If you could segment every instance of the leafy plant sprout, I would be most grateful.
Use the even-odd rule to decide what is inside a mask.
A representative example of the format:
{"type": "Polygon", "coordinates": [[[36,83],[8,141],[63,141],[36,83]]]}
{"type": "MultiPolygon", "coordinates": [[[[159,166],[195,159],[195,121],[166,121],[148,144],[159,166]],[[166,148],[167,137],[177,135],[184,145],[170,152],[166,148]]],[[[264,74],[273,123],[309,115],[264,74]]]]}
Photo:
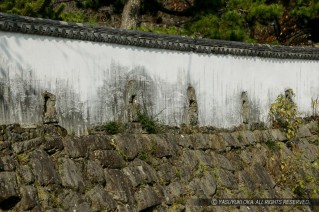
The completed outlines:
{"type": "Polygon", "coordinates": [[[297,131],[302,122],[302,120],[298,113],[298,109],[296,104],[292,99],[295,95],[292,89],[285,90],[285,94],[280,94],[277,98],[275,102],[271,104],[270,111],[270,116],[272,123],[273,127],[280,127],[284,129],[285,129],[287,138],[289,139],[296,138],[297,136],[297,131]]]}

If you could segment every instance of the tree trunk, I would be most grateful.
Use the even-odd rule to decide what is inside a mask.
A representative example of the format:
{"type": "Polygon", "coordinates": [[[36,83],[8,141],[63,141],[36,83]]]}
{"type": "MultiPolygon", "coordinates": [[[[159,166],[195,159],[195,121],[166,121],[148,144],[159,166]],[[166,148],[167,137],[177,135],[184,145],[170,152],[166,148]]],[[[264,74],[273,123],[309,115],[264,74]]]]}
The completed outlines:
{"type": "Polygon", "coordinates": [[[126,29],[136,29],[138,24],[140,9],[142,0],[128,0],[124,7],[122,15],[121,26],[121,28],[126,29]]]}

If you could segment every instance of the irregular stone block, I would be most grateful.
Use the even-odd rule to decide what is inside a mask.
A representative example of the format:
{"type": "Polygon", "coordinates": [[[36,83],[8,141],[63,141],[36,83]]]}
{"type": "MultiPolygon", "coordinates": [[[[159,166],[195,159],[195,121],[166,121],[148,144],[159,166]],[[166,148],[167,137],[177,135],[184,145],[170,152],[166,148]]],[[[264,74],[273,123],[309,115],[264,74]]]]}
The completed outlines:
{"type": "Polygon", "coordinates": [[[66,211],[72,211],[87,212],[91,211],[89,203],[79,194],[71,190],[64,190],[62,196],[62,206],[65,212],[66,211]]]}
{"type": "Polygon", "coordinates": [[[117,204],[108,193],[106,193],[104,189],[100,186],[97,186],[87,192],[86,195],[90,201],[91,203],[91,207],[89,208],[93,211],[101,211],[105,210],[108,211],[112,211],[116,209],[117,204]]]}
{"type": "Polygon", "coordinates": [[[308,138],[306,138],[310,143],[314,144],[319,143],[319,136],[318,135],[314,135],[308,138]]]}
{"type": "MultiPolygon", "coordinates": [[[[178,157],[180,152],[180,148],[177,143],[176,138],[176,136],[168,133],[164,134],[157,134],[157,136],[161,138],[163,141],[157,144],[160,146],[163,146],[158,149],[160,151],[161,148],[163,148],[165,152],[169,151],[166,149],[168,148],[170,152],[166,155],[164,154],[157,154],[155,151],[155,156],[158,156],[159,158],[168,157],[178,157]]],[[[161,152],[157,152],[159,153],[161,152]]]]}
{"type": "Polygon", "coordinates": [[[194,154],[195,154],[198,160],[200,165],[202,165],[212,167],[214,165],[213,162],[212,158],[210,154],[202,151],[196,150],[194,150],[194,154]]]}
{"type": "Polygon", "coordinates": [[[236,140],[237,143],[237,140],[240,144],[240,146],[247,146],[251,145],[244,134],[243,135],[242,131],[237,131],[232,133],[231,132],[231,136],[236,140]]]}
{"type": "Polygon", "coordinates": [[[194,142],[194,148],[198,150],[204,150],[211,149],[211,144],[208,138],[202,134],[201,133],[197,133],[199,134],[190,135],[192,142],[194,142]]]}
{"type": "Polygon", "coordinates": [[[23,141],[23,136],[20,134],[12,132],[8,132],[10,133],[7,133],[7,139],[12,142],[14,143],[17,142],[23,141]]]}
{"type": "Polygon", "coordinates": [[[259,130],[254,130],[253,133],[256,139],[257,144],[258,143],[265,142],[263,139],[263,135],[261,131],[259,130]]]}
{"type": "MultiPolygon", "coordinates": [[[[147,153],[145,152],[151,153],[153,154],[155,149],[156,143],[157,142],[153,139],[153,135],[151,134],[137,134],[134,136],[138,143],[139,143],[138,150],[139,151],[138,154],[143,153],[147,153]]],[[[163,136],[165,137],[165,133],[163,136]]],[[[177,147],[177,144],[176,145],[177,147]]]]}
{"type": "Polygon", "coordinates": [[[151,207],[161,204],[162,199],[161,198],[153,188],[149,186],[145,186],[147,187],[141,189],[134,194],[135,198],[137,202],[137,207],[139,211],[151,207]]]}
{"type": "Polygon", "coordinates": [[[59,125],[53,124],[46,124],[39,126],[36,131],[38,136],[60,136],[64,137],[68,134],[67,130],[59,125]]]}
{"type": "Polygon", "coordinates": [[[256,139],[254,134],[253,133],[253,132],[247,130],[245,131],[239,131],[239,133],[246,142],[248,145],[252,145],[256,143],[257,140],[256,139]]]}
{"type": "Polygon", "coordinates": [[[103,168],[96,162],[94,161],[89,160],[87,161],[86,172],[87,178],[89,179],[91,183],[97,183],[103,185],[105,184],[105,180],[103,168]]]}
{"type": "Polygon", "coordinates": [[[182,160],[180,160],[176,162],[172,168],[172,172],[174,173],[175,171],[175,179],[181,181],[185,182],[189,182],[193,177],[193,173],[198,164],[193,168],[189,165],[191,164],[186,163],[182,160]]]}
{"type": "MultiPolygon", "coordinates": [[[[266,147],[265,147],[261,145],[260,148],[261,149],[254,148],[253,147],[250,151],[252,155],[252,164],[259,164],[263,166],[267,165],[266,164],[266,161],[269,157],[269,155],[267,155],[267,151],[266,147]]],[[[248,149],[247,151],[249,151],[248,149]]]]}
{"type": "Polygon", "coordinates": [[[34,173],[37,182],[41,185],[56,184],[60,184],[60,179],[58,174],[57,173],[55,165],[52,161],[49,156],[45,151],[41,150],[35,150],[29,154],[30,158],[30,163],[32,167],[33,175],[34,173]]]}
{"type": "Polygon", "coordinates": [[[194,143],[191,139],[191,136],[186,134],[177,134],[176,136],[176,140],[178,145],[184,148],[193,149],[194,149],[194,143]]]}
{"type": "Polygon", "coordinates": [[[308,152],[309,156],[308,158],[308,155],[305,155],[309,161],[313,162],[314,161],[319,159],[319,146],[314,144],[309,144],[309,149],[308,147],[309,154],[308,152]]]}
{"type": "Polygon", "coordinates": [[[198,165],[199,161],[194,150],[185,150],[184,152],[183,150],[182,156],[181,154],[180,161],[181,161],[186,165],[191,166],[189,167],[193,170],[198,165]]]}
{"type": "Polygon", "coordinates": [[[61,158],[59,161],[60,165],[59,170],[61,177],[62,180],[62,184],[64,187],[71,188],[78,191],[82,192],[84,189],[84,183],[82,175],[81,170],[80,171],[72,159],[65,158],[61,158]]]}
{"type": "Polygon", "coordinates": [[[40,145],[44,142],[42,138],[38,137],[38,138],[33,139],[21,142],[15,143],[12,144],[12,146],[14,153],[19,154],[23,152],[28,151],[40,145]]]}
{"type": "Polygon", "coordinates": [[[14,172],[0,172],[0,209],[8,210],[15,206],[20,200],[20,198],[17,192],[17,184],[16,177],[14,172]]]}
{"type": "Polygon", "coordinates": [[[169,206],[168,205],[160,204],[162,205],[158,205],[152,208],[153,211],[161,212],[165,212],[170,211],[169,206]]]}
{"type": "Polygon", "coordinates": [[[35,177],[32,172],[29,166],[27,165],[21,165],[17,170],[18,173],[20,177],[21,182],[28,185],[29,184],[33,183],[35,179],[35,177]]]}
{"type": "Polygon", "coordinates": [[[206,134],[203,136],[207,138],[210,144],[210,148],[213,150],[217,150],[215,151],[221,152],[226,150],[226,144],[225,140],[220,136],[222,135],[210,134],[206,134]]]}
{"type": "Polygon", "coordinates": [[[283,143],[281,143],[281,155],[280,155],[282,160],[287,160],[291,158],[292,159],[296,159],[296,155],[292,152],[292,150],[287,147],[288,146],[283,143]]]}
{"type": "Polygon", "coordinates": [[[273,137],[272,138],[271,140],[276,141],[286,141],[287,139],[287,138],[284,132],[280,131],[280,129],[272,129],[268,131],[271,133],[269,134],[273,137]]]}
{"type": "Polygon", "coordinates": [[[221,135],[224,140],[226,144],[226,147],[236,148],[240,148],[243,144],[240,144],[240,143],[236,137],[235,137],[230,133],[221,133],[218,135],[221,135]]]}
{"type": "Polygon", "coordinates": [[[250,174],[255,178],[255,185],[259,185],[264,188],[267,189],[272,189],[276,185],[274,180],[272,178],[267,172],[264,167],[263,167],[259,164],[255,164],[252,168],[251,166],[251,170],[250,174]]]}
{"type": "Polygon", "coordinates": [[[134,197],[133,188],[129,180],[127,177],[121,170],[114,169],[105,170],[106,187],[105,188],[107,192],[111,195],[114,200],[123,202],[132,205],[134,204],[134,200],[133,195],[134,197]]]}
{"type": "Polygon", "coordinates": [[[164,188],[165,192],[165,203],[168,204],[172,204],[181,196],[185,193],[185,188],[178,182],[173,182],[169,184],[169,185],[164,188]]]}
{"type": "Polygon", "coordinates": [[[265,142],[266,142],[273,141],[271,142],[276,141],[274,137],[271,135],[270,130],[263,130],[261,131],[263,139],[261,139],[265,142]]]}
{"type": "Polygon", "coordinates": [[[311,137],[312,135],[312,134],[308,128],[304,125],[301,125],[297,131],[297,133],[300,138],[311,137]]]}
{"type": "Polygon", "coordinates": [[[133,165],[134,166],[127,167],[123,169],[123,173],[129,178],[134,188],[135,187],[139,185],[153,183],[157,180],[157,178],[155,170],[146,163],[143,161],[140,160],[133,165]]]}
{"type": "Polygon", "coordinates": [[[63,140],[63,144],[65,148],[66,153],[72,158],[77,158],[81,157],[85,158],[88,156],[87,143],[83,139],[76,137],[65,137],[63,140]]]}
{"type": "Polygon", "coordinates": [[[90,159],[99,161],[103,168],[122,168],[126,166],[125,162],[121,156],[120,156],[116,150],[96,150],[90,154],[90,159]]]}
{"type": "Polygon", "coordinates": [[[117,209],[116,211],[125,212],[136,212],[138,211],[135,205],[133,206],[126,204],[124,204],[120,202],[118,202],[117,209]]]}
{"type": "Polygon", "coordinates": [[[253,162],[253,156],[251,151],[249,150],[242,150],[239,155],[240,159],[244,162],[249,165],[250,164],[253,162]]]}
{"type": "Polygon", "coordinates": [[[31,137],[29,133],[30,132],[25,132],[21,134],[22,138],[22,140],[27,140],[32,139],[35,137],[31,137]]]}
{"type": "Polygon", "coordinates": [[[317,156],[317,151],[316,151],[318,147],[315,145],[309,143],[307,139],[303,138],[302,137],[299,141],[298,146],[299,150],[303,153],[302,155],[302,159],[309,162],[314,162],[316,159],[318,155],[317,156]]]}
{"type": "Polygon", "coordinates": [[[319,128],[318,121],[311,121],[311,122],[306,124],[305,126],[309,129],[312,134],[317,135],[319,132],[319,128]]]}
{"type": "Polygon", "coordinates": [[[106,135],[88,135],[90,136],[85,136],[81,137],[81,138],[87,146],[87,147],[90,151],[99,150],[113,150],[114,148],[115,147],[111,144],[112,140],[112,136],[106,135]]]}
{"type": "Polygon", "coordinates": [[[50,201],[50,194],[51,192],[45,187],[40,186],[36,186],[38,197],[41,208],[41,209],[46,211],[47,210],[52,209],[52,205],[50,201]]]}
{"type": "MultiPolygon", "coordinates": [[[[191,197],[186,199],[185,202],[186,202],[185,205],[186,206],[185,209],[187,211],[202,211],[200,212],[207,211],[216,211],[216,206],[213,206],[212,208],[212,197],[211,199],[203,198],[199,198],[195,196],[193,196],[191,197]]],[[[218,209],[217,212],[219,212],[218,209]]]]}
{"type": "Polygon", "coordinates": [[[157,135],[151,134],[153,135],[149,135],[151,139],[153,139],[155,143],[154,147],[153,148],[153,155],[158,158],[169,157],[171,157],[173,154],[174,153],[172,145],[170,145],[170,143],[159,135],[157,135]]]}
{"type": "Polygon", "coordinates": [[[26,129],[21,127],[21,125],[17,123],[14,123],[14,124],[7,126],[7,131],[9,131],[20,134],[24,133],[26,129]]]}
{"type": "Polygon", "coordinates": [[[178,173],[178,169],[171,164],[167,162],[159,165],[157,169],[157,175],[160,182],[160,183],[167,184],[173,181],[173,179],[177,178],[179,174],[178,173]]]}
{"type": "Polygon", "coordinates": [[[33,208],[38,204],[39,204],[38,196],[37,195],[37,191],[34,186],[30,185],[28,186],[23,186],[20,188],[21,200],[17,205],[17,208],[22,211],[29,210],[33,208]]]}
{"type": "Polygon", "coordinates": [[[56,152],[60,151],[64,148],[61,136],[45,136],[42,146],[45,151],[50,154],[54,154],[56,152]]]}
{"type": "Polygon", "coordinates": [[[230,171],[225,170],[223,169],[219,169],[218,179],[218,184],[221,184],[218,186],[222,186],[225,187],[229,189],[238,189],[238,180],[234,174],[230,171]]]}
{"type": "Polygon", "coordinates": [[[9,150],[9,149],[11,146],[11,142],[9,141],[0,141],[0,150],[5,150],[3,149],[9,150]]]}
{"type": "Polygon", "coordinates": [[[217,188],[215,180],[213,176],[211,175],[206,174],[201,178],[196,178],[190,182],[189,186],[195,193],[196,197],[201,198],[211,198],[216,192],[216,188],[217,188]]]}
{"type": "MultiPolygon", "coordinates": [[[[240,170],[242,170],[246,164],[244,163],[240,157],[239,153],[235,151],[230,151],[225,154],[225,156],[230,162],[235,171],[240,170]]],[[[230,171],[232,171],[231,169],[230,171]]]]}
{"type": "Polygon", "coordinates": [[[255,185],[255,181],[254,179],[250,174],[250,173],[245,170],[241,170],[243,171],[239,171],[238,175],[239,183],[240,184],[244,186],[244,188],[241,188],[246,190],[250,192],[251,192],[255,191],[258,187],[260,185],[256,184],[255,185]]]}
{"type": "Polygon", "coordinates": [[[144,150],[143,146],[142,148],[141,142],[138,141],[134,135],[116,135],[114,138],[113,142],[116,147],[116,149],[124,155],[128,160],[132,160],[137,156],[139,152],[143,152],[144,150]]]}
{"type": "Polygon", "coordinates": [[[212,151],[211,155],[213,159],[213,164],[216,166],[223,168],[223,169],[231,171],[235,171],[235,169],[228,159],[222,155],[221,154],[217,154],[213,152],[212,151]]]}
{"type": "Polygon", "coordinates": [[[17,165],[18,165],[17,161],[12,158],[11,156],[7,155],[3,156],[1,156],[0,161],[0,171],[14,171],[17,165]]]}
{"type": "MultiPolygon", "coordinates": [[[[177,131],[174,131],[178,129],[177,127],[173,129],[170,129],[172,128],[167,129],[166,133],[156,134],[160,136],[165,140],[166,140],[170,142],[171,143],[169,144],[174,146],[174,148],[179,148],[177,142],[177,141],[179,137],[179,135],[178,137],[176,133],[173,133],[177,131]],[[173,131],[170,131],[171,130],[173,131]]],[[[147,136],[148,136],[148,134],[144,134],[147,136]]]]}
{"type": "Polygon", "coordinates": [[[193,177],[193,172],[197,167],[199,162],[196,156],[192,150],[186,150],[182,153],[181,157],[178,158],[176,162],[174,162],[174,167],[172,168],[172,172],[175,173],[175,178],[180,179],[187,182],[193,177]]]}

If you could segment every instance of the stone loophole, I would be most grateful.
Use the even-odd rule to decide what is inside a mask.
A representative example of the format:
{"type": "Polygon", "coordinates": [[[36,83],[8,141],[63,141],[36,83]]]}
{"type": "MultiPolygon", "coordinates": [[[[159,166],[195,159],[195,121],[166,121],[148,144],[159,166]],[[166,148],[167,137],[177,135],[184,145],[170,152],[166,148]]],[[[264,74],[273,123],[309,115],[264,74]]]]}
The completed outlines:
{"type": "Polygon", "coordinates": [[[194,126],[198,124],[198,107],[196,97],[195,89],[191,86],[189,86],[187,90],[188,106],[188,110],[187,115],[189,124],[194,126]]]}
{"type": "Polygon", "coordinates": [[[242,103],[241,107],[242,107],[241,109],[242,123],[247,124],[249,124],[250,114],[250,107],[248,99],[248,96],[246,91],[243,91],[241,94],[241,103],[242,103]]]}
{"type": "Polygon", "coordinates": [[[43,94],[44,103],[43,108],[43,123],[46,124],[54,123],[58,123],[58,119],[56,109],[56,96],[46,91],[43,94]]]}

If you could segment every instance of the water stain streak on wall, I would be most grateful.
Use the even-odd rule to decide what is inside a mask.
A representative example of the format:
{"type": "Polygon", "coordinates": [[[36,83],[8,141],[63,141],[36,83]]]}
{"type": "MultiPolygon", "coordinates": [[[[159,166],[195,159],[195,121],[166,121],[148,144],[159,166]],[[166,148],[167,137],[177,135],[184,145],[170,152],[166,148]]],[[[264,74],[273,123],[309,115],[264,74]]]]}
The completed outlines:
{"type": "Polygon", "coordinates": [[[217,127],[231,127],[243,123],[243,113],[242,93],[246,91],[246,97],[249,102],[249,118],[246,112],[244,122],[267,122],[269,107],[279,94],[290,88],[294,90],[296,94],[295,100],[302,115],[312,115],[311,98],[316,98],[319,94],[319,60],[267,58],[263,57],[226,54],[207,54],[194,52],[140,47],[102,42],[95,42],[11,32],[0,31],[0,109],[0,123],[36,123],[42,121],[43,107],[44,103],[43,94],[46,91],[56,96],[56,104],[59,123],[69,131],[78,134],[86,133],[87,126],[114,120],[129,121],[129,117],[127,97],[127,86],[129,82],[136,82],[137,101],[147,108],[149,114],[170,125],[178,125],[189,122],[186,114],[189,109],[189,99],[187,89],[191,86],[196,94],[196,114],[199,125],[209,125],[217,127]]]}

